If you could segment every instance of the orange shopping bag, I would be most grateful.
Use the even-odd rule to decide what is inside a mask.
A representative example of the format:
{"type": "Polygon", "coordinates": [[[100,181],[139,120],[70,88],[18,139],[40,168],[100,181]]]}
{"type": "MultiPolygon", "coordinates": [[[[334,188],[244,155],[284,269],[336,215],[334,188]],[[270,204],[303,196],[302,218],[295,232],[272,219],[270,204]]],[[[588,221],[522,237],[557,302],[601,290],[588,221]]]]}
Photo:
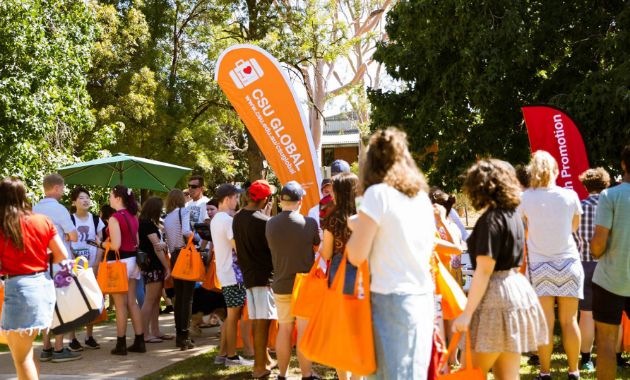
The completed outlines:
{"type": "Polygon", "coordinates": [[[465,307],[467,299],[463,290],[444,265],[440,259],[439,255],[434,252],[433,259],[433,264],[436,286],[436,293],[442,295],[442,311],[444,320],[451,320],[457,318],[463,311],[465,307]]]}
{"type": "Polygon", "coordinates": [[[205,276],[204,280],[201,286],[205,289],[212,291],[219,292],[221,291],[221,287],[220,283],[216,274],[216,264],[214,255],[213,251],[205,276]]]}
{"type": "Polygon", "coordinates": [[[292,293],[291,312],[293,316],[304,318],[310,318],[314,312],[321,304],[325,290],[327,289],[327,277],[319,267],[319,260],[317,257],[311,269],[308,273],[298,273],[296,276],[292,293]]]}
{"type": "MultiPolygon", "coordinates": [[[[4,300],[4,288],[1,284],[0,287],[0,321],[2,317],[2,308],[4,300]]],[[[3,333],[0,332],[0,344],[8,344],[6,337],[3,333]]]]}
{"type": "Polygon", "coordinates": [[[113,294],[126,293],[128,290],[128,281],[126,264],[120,261],[119,251],[115,251],[116,260],[109,262],[107,260],[110,245],[107,241],[105,252],[103,256],[103,262],[99,265],[97,277],[97,281],[103,294],[113,294]]]}
{"type": "Polygon", "coordinates": [[[197,281],[201,282],[204,281],[206,273],[205,267],[201,256],[197,250],[193,243],[193,235],[192,233],[185,248],[181,249],[177,258],[171,276],[176,279],[190,281],[197,281]]]}
{"type": "Polygon", "coordinates": [[[621,326],[622,332],[622,351],[625,352],[630,352],[630,320],[627,315],[625,311],[622,314],[622,322],[621,326]]]}
{"type": "MultiPolygon", "coordinates": [[[[472,359],[472,355],[470,339],[470,334],[466,332],[466,360],[465,367],[456,372],[449,373],[441,375],[438,375],[437,380],[486,380],[482,370],[480,369],[473,368],[472,359]]],[[[442,357],[439,367],[441,370],[446,364],[448,358],[457,347],[457,345],[461,337],[461,333],[454,334],[448,348],[448,350],[442,357]]]]}
{"type": "Polygon", "coordinates": [[[348,296],[343,294],[343,288],[347,263],[347,252],[343,258],[333,281],[331,288],[325,290],[322,303],[310,319],[304,335],[299,343],[299,348],[303,354],[313,361],[335,368],[339,368],[360,375],[368,375],[375,372],[376,368],[369,287],[370,289],[370,276],[367,260],[358,269],[354,295],[348,296]]]}

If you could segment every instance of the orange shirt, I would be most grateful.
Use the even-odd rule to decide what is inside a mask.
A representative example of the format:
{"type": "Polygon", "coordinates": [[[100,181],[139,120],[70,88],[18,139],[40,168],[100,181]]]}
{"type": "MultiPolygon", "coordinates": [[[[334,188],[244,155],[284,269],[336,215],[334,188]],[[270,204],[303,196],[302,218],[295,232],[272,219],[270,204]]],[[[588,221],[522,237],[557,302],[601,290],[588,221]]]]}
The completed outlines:
{"type": "Polygon", "coordinates": [[[17,275],[29,274],[35,272],[40,272],[48,269],[49,255],[47,250],[49,243],[56,235],[56,230],[53,224],[46,216],[38,214],[33,214],[22,218],[21,222],[24,247],[23,252],[17,249],[9,238],[5,237],[2,231],[0,231],[0,261],[1,263],[0,274],[17,275]]]}

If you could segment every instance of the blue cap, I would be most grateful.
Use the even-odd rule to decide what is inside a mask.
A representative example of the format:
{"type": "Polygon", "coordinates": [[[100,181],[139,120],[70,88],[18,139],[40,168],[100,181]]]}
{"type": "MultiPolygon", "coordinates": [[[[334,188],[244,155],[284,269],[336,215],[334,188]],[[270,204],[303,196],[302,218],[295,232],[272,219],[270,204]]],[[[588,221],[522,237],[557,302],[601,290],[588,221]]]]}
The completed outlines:
{"type": "Polygon", "coordinates": [[[305,191],[299,183],[295,181],[290,181],[285,184],[280,192],[280,200],[285,201],[296,202],[301,200],[306,193],[305,191]]]}
{"type": "Polygon", "coordinates": [[[339,159],[334,161],[331,165],[331,175],[333,176],[340,173],[348,173],[352,170],[350,170],[350,166],[347,161],[339,159]]]}

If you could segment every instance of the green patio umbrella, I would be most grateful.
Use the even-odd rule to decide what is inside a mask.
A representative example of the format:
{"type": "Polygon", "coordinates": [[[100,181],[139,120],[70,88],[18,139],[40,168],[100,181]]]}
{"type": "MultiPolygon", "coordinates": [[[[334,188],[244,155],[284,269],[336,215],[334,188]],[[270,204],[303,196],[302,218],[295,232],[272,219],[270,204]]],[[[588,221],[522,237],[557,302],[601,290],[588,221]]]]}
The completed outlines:
{"type": "Polygon", "coordinates": [[[80,163],[58,169],[59,173],[63,176],[67,184],[90,185],[100,186],[108,188],[121,184],[133,189],[146,189],[167,192],[171,190],[182,177],[191,171],[191,169],[162,162],[119,153],[113,156],[80,163]]]}

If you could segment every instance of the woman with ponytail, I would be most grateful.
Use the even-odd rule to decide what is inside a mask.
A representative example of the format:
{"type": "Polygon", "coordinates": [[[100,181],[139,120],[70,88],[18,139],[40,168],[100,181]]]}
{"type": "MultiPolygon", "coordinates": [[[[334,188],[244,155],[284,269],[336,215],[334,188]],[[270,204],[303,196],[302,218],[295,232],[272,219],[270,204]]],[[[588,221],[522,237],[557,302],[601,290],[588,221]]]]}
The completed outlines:
{"type": "Polygon", "coordinates": [[[139,223],[136,215],[138,211],[138,205],[132,191],[122,185],[117,185],[111,191],[109,201],[112,208],[117,211],[110,218],[108,224],[108,230],[110,238],[110,251],[107,257],[108,261],[115,261],[115,251],[119,252],[121,261],[126,264],[129,285],[127,293],[117,294],[112,294],[116,310],[117,336],[116,347],[110,352],[114,355],[127,355],[127,351],[142,353],[146,352],[143,330],[143,325],[141,313],[136,297],[136,281],[141,278],[141,272],[136,263],[136,257],[138,246],[138,231],[139,223]],[[127,315],[130,315],[135,333],[134,343],[130,346],[126,346],[127,315]]]}

